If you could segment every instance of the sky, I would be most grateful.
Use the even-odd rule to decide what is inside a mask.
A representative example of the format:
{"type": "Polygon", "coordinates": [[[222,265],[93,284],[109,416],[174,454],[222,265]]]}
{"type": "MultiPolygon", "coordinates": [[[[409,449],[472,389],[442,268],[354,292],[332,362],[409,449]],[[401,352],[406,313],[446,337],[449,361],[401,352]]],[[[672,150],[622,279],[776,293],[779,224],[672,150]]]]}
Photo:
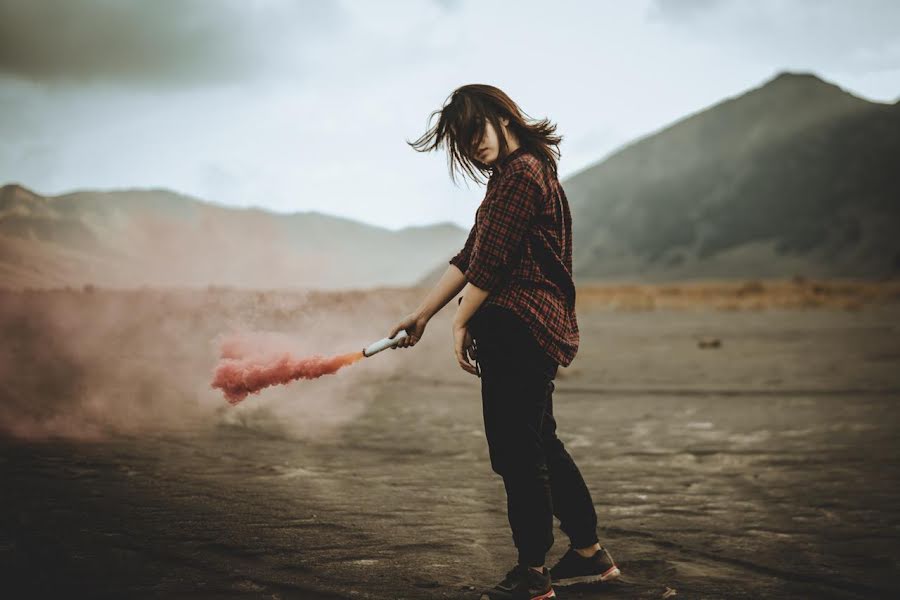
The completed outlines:
{"type": "Polygon", "coordinates": [[[419,154],[408,145],[428,130],[430,113],[441,108],[455,88],[468,83],[488,83],[505,91],[532,119],[550,118],[561,135],[560,179],[598,163],[622,146],[698,111],[759,86],[782,71],[810,72],[872,102],[896,102],[900,96],[900,2],[889,0],[627,0],[612,1],[435,0],[0,0],[0,184],[18,183],[48,196],[84,189],[163,188],[225,205],[260,207],[283,213],[318,211],[392,229],[450,221],[469,229],[485,187],[463,179],[451,182],[445,150],[419,154]]]}

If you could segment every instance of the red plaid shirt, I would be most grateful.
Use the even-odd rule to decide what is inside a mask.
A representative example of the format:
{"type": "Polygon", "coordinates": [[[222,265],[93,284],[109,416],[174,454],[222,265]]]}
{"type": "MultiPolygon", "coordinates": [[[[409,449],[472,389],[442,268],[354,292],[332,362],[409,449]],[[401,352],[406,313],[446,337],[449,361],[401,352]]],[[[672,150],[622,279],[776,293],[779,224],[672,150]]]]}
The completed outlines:
{"type": "Polygon", "coordinates": [[[580,340],[574,305],[575,291],[572,275],[572,253],[571,216],[567,199],[560,183],[538,158],[520,146],[494,165],[485,196],[476,213],[475,222],[461,251],[449,261],[460,269],[471,284],[490,292],[483,305],[494,304],[511,310],[523,320],[541,347],[562,366],[568,366],[576,355],[580,340]]]}

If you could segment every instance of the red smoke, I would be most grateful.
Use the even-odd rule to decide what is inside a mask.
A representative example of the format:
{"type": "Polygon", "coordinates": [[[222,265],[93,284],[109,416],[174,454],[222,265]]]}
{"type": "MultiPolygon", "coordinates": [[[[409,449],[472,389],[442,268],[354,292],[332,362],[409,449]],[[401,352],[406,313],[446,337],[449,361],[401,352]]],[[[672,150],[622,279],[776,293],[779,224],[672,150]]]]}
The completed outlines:
{"type": "Polygon", "coordinates": [[[317,355],[301,358],[295,358],[290,351],[266,349],[261,343],[239,338],[234,338],[223,341],[220,348],[220,361],[214,372],[212,387],[222,389],[228,402],[233,405],[238,403],[252,393],[257,393],[264,388],[277,384],[285,384],[297,379],[313,379],[328,374],[333,374],[341,368],[362,359],[364,355],[361,351],[328,357],[317,355]]]}

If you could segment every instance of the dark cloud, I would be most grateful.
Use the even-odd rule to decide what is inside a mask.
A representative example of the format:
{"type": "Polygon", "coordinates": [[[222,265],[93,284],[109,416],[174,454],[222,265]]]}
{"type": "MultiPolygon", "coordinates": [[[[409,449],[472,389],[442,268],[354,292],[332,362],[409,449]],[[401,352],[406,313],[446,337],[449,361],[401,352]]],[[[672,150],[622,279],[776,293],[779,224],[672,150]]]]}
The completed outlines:
{"type": "Polygon", "coordinates": [[[0,0],[0,73],[37,82],[70,83],[138,83],[154,85],[183,85],[240,79],[275,69],[280,62],[291,59],[307,39],[335,29],[339,23],[338,4],[333,2],[277,2],[251,3],[234,0],[0,0]]]}

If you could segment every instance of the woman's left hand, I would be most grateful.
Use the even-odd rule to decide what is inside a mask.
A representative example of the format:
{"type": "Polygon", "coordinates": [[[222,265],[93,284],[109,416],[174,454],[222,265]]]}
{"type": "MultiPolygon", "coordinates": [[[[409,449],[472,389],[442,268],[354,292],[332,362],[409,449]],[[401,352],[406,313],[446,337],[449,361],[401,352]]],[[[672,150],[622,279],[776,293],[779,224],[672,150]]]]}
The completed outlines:
{"type": "Polygon", "coordinates": [[[462,369],[472,374],[480,377],[480,373],[476,366],[469,362],[469,356],[475,359],[475,352],[473,340],[466,326],[454,322],[453,327],[454,349],[457,360],[462,369]]]}

